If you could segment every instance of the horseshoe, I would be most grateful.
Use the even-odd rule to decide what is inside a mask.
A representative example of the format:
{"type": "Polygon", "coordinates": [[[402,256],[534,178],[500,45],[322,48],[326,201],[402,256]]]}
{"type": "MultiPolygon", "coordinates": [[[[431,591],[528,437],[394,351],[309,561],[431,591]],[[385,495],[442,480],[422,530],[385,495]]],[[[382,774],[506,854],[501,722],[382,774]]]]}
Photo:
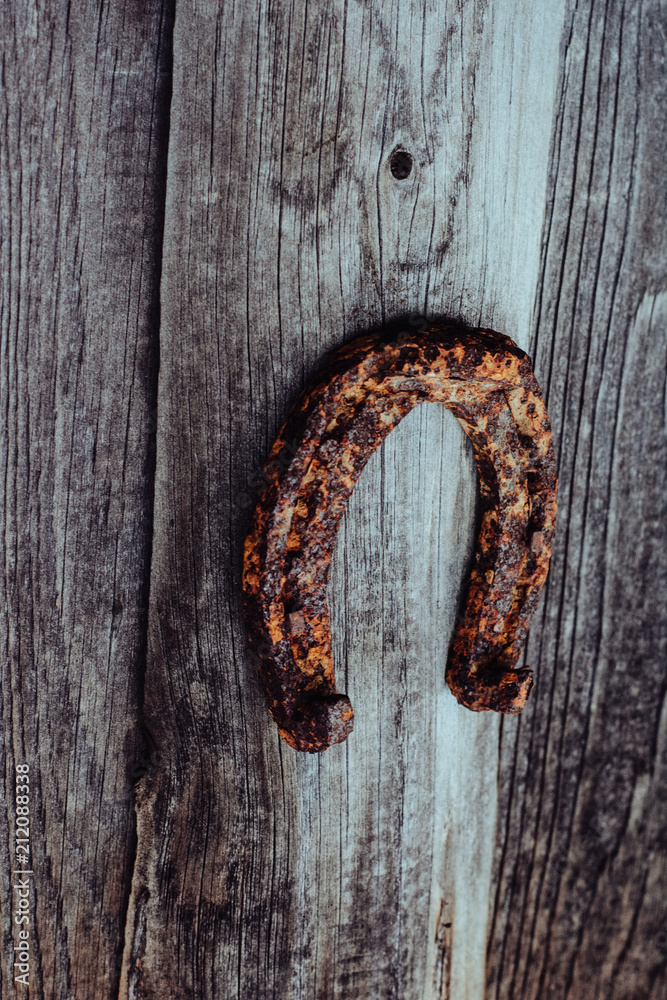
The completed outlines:
{"type": "Polygon", "coordinates": [[[337,691],[332,662],[330,621],[326,600],[327,580],[334,541],[347,501],[368,458],[410,410],[423,401],[440,401],[454,414],[472,443],[480,481],[482,520],[463,609],[451,637],[445,679],[460,704],[474,711],[521,713],[533,683],[531,670],[516,666],[548,568],[555,524],[557,476],[549,419],[529,358],[507,337],[491,331],[469,329],[441,322],[392,340],[385,331],[359,337],[333,353],[323,371],[297,400],[278,436],[265,471],[265,485],[254,512],[244,549],[243,594],[248,634],[272,715],[282,737],[293,749],[315,753],[346,739],[352,729],[353,712],[349,697],[337,691]]]}

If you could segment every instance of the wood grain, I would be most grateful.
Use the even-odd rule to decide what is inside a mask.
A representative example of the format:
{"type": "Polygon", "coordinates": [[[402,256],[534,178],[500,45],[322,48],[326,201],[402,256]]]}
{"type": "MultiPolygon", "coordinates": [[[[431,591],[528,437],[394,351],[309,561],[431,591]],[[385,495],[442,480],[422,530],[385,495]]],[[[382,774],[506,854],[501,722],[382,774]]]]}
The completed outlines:
{"type": "Polygon", "coordinates": [[[308,1000],[662,1000],[667,984],[667,842],[665,438],[665,16],[660,0],[570,0],[546,5],[527,0],[345,0],[248,4],[190,0],[171,2],[114,0],[72,7],[11,0],[0,10],[0,465],[2,469],[2,808],[0,812],[3,995],[13,989],[12,905],[14,766],[30,763],[33,866],[30,998],[198,998],[308,1000]],[[337,677],[356,707],[355,733],[321,757],[298,755],[280,743],[247,651],[240,602],[241,550],[265,457],[289,406],[331,347],[382,324],[407,329],[422,317],[448,316],[506,332],[531,353],[549,407],[560,466],[559,525],[550,578],[526,654],[538,683],[522,718],[498,720],[459,709],[444,685],[444,660],[476,529],[476,482],[473,458],[454,417],[425,404],[407,418],[365,468],[339,532],[329,588],[337,677]],[[404,181],[393,178],[388,159],[398,146],[411,151],[415,168],[404,181]]]}
{"type": "Polygon", "coordinates": [[[239,5],[194,0],[177,6],[164,251],[154,541],[145,708],[154,751],[151,769],[139,786],[137,862],[129,907],[122,997],[335,998],[481,998],[484,988],[484,960],[497,796],[498,720],[460,710],[443,686],[446,650],[474,533],[476,484],[472,458],[453,419],[443,410],[424,406],[406,420],[364,471],[339,537],[330,587],[337,673],[354,701],[358,724],[348,743],[315,760],[280,745],[247,651],[240,602],[241,552],[262,464],[290,404],[333,346],[383,323],[407,324],[412,314],[447,315],[499,329],[527,345],[536,286],[563,9],[521,3],[335,3],[239,5]],[[396,182],[387,163],[398,144],[412,151],[416,166],[408,179],[396,182]]]}
{"type": "Polygon", "coordinates": [[[487,998],[526,1000],[549,997],[618,1000],[663,998],[667,989],[666,806],[667,722],[665,698],[667,560],[665,504],[666,251],[665,15],[661,3],[592,2],[571,5],[566,20],[533,351],[554,429],[559,465],[559,524],[541,621],[534,623],[527,656],[537,669],[537,687],[521,720],[502,722],[501,742],[499,840],[494,869],[495,899],[490,939],[487,998]]]}
{"type": "Polygon", "coordinates": [[[135,839],[132,773],[143,753],[140,722],[151,533],[154,421],[165,143],[169,95],[168,5],[111,0],[98,4],[37,4],[15,0],[0,10],[0,282],[0,467],[2,471],[2,595],[0,600],[3,806],[0,813],[2,907],[1,994],[46,998],[110,998],[117,993],[135,839]],[[26,763],[30,766],[32,869],[29,989],[14,983],[12,932],[15,908],[14,767],[26,763]]]}

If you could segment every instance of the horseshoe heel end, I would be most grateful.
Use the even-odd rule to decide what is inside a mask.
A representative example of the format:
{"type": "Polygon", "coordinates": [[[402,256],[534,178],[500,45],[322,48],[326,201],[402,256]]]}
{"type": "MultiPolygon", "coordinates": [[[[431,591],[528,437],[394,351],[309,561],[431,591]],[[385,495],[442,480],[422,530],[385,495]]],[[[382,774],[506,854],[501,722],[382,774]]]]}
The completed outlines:
{"type": "Polygon", "coordinates": [[[353,711],[350,700],[345,694],[332,694],[309,699],[299,706],[290,719],[273,717],[281,736],[293,749],[304,752],[317,753],[347,739],[353,728],[353,711]]]}
{"type": "Polygon", "coordinates": [[[474,671],[452,668],[446,670],[446,681],[452,692],[460,704],[473,711],[492,711],[504,714],[518,714],[522,712],[534,683],[532,671],[528,668],[500,671],[488,666],[474,671]]]}

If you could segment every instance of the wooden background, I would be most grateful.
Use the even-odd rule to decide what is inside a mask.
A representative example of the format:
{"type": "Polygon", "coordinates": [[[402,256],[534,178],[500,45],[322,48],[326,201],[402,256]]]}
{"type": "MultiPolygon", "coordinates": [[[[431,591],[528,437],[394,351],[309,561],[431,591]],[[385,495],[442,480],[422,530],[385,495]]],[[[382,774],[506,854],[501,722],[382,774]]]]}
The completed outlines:
{"type": "Polygon", "coordinates": [[[665,445],[666,18],[660,0],[455,0],[343,0],[246,4],[208,0],[83,0],[77,5],[10,0],[0,9],[0,141],[2,588],[1,993],[13,996],[14,765],[30,764],[32,876],[29,998],[303,1000],[661,1000],[667,988],[667,805],[665,445]],[[506,332],[531,353],[552,419],[559,467],[559,524],[551,572],[526,651],[538,681],[523,717],[488,717],[460,709],[444,686],[445,654],[475,535],[477,474],[461,430],[445,408],[425,404],[407,418],[365,469],[340,530],[330,584],[337,675],[355,705],[355,733],[322,755],[298,755],[279,741],[247,652],[240,612],[240,553],[263,462],[291,403],[333,346],[384,323],[407,329],[421,317],[451,316],[506,332]],[[410,177],[394,180],[388,159],[399,145],[415,157],[410,177]]]}

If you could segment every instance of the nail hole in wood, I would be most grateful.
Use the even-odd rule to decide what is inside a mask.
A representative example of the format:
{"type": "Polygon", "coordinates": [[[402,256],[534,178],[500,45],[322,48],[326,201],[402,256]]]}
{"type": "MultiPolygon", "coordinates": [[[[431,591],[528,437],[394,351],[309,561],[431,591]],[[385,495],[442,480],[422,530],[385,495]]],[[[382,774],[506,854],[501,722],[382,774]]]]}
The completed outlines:
{"type": "Polygon", "coordinates": [[[413,158],[407,150],[398,149],[391,155],[390,162],[390,169],[392,174],[395,179],[400,180],[407,178],[411,174],[413,163],[413,158]]]}

